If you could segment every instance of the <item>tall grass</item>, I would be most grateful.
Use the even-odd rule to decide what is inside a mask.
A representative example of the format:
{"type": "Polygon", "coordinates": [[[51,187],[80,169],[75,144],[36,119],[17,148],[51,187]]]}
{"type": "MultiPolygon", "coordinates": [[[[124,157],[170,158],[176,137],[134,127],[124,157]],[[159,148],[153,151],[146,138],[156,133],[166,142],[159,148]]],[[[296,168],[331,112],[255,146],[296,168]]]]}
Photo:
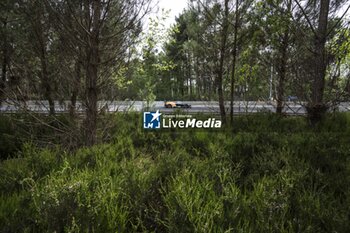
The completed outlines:
{"type": "Polygon", "coordinates": [[[281,118],[270,115],[247,116],[235,119],[237,123],[232,128],[215,132],[203,131],[169,131],[155,132],[142,130],[140,120],[136,115],[130,116],[132,120],[124,124],[118,124],[128,119],[126,115],[115,116],[115,123],[107,134],[108,143],[72,151],[65,151],[59,147],[39,148],[32,143],[26,143],[10,158],[0,162],[0,232],[255,232],[350,232],[350,142],[349,118],[345,115],[331,116],[314,129],[309,128],[303,118],[281,118]]]}

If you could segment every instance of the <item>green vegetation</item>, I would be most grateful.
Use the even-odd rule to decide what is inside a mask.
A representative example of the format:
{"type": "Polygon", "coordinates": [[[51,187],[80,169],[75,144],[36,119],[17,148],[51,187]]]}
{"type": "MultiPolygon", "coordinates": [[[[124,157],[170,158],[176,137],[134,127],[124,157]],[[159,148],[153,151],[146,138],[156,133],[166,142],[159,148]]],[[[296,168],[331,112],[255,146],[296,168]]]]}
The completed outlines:
{"type": "MultiPolygon", "coordinates": [[[[7,232],[265,232],[350,232],[350,195],[350,118],[348,114],[330,115],[315,128],[310,128],[304,118],[295,117],[285,118],[270,114],[237,117],[233,128],[213,132],[200,130],[143,131],[138,115],[121,115],[113,116],[115,125],[109,132],[109,143],[68,151],[57,146],[43,148],[26,141],[17,152],[13,152],[10,158],[0,161],[0,232],[7,232]]],[[[1,140],[2,154],[9,148],[16,147],[9,142],[1,140]]],[[[9,126],[2,117],[2,127],[9,126]]]]}
{"type": "MultiPolygon", "coordinates": [[[[331,113],[349,107],[350,87],[350,7],[347,0],[203,0],[188,0],[185,8],[176,17],[171,26],[166,25],[171,11],[164,9],[158,14],[157,0],[69,0],[2,0],[0,7],[0,232],[175,232],[239,232],[243,233],[318,232],[350,233],[350,113],[331,113]],[[206,101],[194,106],[188,113],[215,111],[221,115],[214,116],[222,121],[223,129],[192,130],[182,129],[142,130],[142,110],[164,110],[153,101],[206,101]],[[276,114],[264,112],[236,117],[244,105],[247,110],[253,105],[260,111],[275,110],[276,114]],[[288,109],[305,108],[305,117],[286,117],[288,109]],[[123,112],[131,103],[139,112],[123,112]],[[261,110],[268,103],[268,110],[261,110]]],[[[161,1],[159,6],[182,8],[180,1],[161,1]]],[[[180,109],[168,109],[164,112],[181,113],[180,109]]]]}

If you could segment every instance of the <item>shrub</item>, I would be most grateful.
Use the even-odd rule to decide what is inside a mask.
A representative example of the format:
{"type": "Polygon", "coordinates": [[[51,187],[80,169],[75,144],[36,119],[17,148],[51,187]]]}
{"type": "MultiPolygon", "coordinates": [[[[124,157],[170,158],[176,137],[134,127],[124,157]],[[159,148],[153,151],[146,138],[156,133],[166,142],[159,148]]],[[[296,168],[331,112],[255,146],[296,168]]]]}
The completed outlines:
{"type": "Polygon", "coordinates": [[[314,129],[307,127],[304,118],[284,118],[270,114],[238,117],[234,120],[239,123],[229,129],[212,132],[200,130],[176,131],[145,131],[139,127],[141,123],[138,115],[106,115],[116,121],[106,136],[107,143],[72,151],[53,146],[42,148],[28,142],[9,158],[0,162],[0,232],[7,232],[245,232],[349,232],[350,194],[349,132],[346,116],[332,116],[314,129]],[[337,130],[327,132],[338,117],[342,120],[334,123],[337,130]]]}

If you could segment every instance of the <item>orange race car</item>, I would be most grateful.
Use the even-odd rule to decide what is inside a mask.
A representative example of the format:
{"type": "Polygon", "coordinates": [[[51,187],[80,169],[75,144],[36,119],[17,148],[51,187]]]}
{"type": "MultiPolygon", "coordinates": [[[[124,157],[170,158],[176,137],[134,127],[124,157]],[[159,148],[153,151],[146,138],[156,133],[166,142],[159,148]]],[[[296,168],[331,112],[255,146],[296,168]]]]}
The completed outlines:
{"type": "Polygon", "coordinates": [[[165,101],[164,107],[165,106],[167,108],[191,108],[191,105],[185,103],[179,102],[169,101],[165,101]]]}

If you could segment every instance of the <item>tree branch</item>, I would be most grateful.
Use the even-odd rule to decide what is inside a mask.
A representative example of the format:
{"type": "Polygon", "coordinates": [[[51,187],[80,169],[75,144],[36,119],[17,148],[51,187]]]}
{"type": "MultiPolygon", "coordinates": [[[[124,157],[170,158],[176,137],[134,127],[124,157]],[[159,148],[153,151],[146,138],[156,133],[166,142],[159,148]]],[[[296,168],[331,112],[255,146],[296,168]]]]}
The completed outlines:
{"type": "Polygon", "coordinates": [[[298,1],[299,0],[294,0],[302,12],[310,27],[315,36],[317,36],[317,34],[313,27],[311,22],[305,11],[298,1]]]}
{"type": "Polygon", "coordinates": [[[332,31],[336,28],[347,13],[350,8],[350,3],[349,5],[343,14],[338,20],[335,25],[331,28],[327,34],[326,38],[327,37],[328,37],[332,31]]]}

